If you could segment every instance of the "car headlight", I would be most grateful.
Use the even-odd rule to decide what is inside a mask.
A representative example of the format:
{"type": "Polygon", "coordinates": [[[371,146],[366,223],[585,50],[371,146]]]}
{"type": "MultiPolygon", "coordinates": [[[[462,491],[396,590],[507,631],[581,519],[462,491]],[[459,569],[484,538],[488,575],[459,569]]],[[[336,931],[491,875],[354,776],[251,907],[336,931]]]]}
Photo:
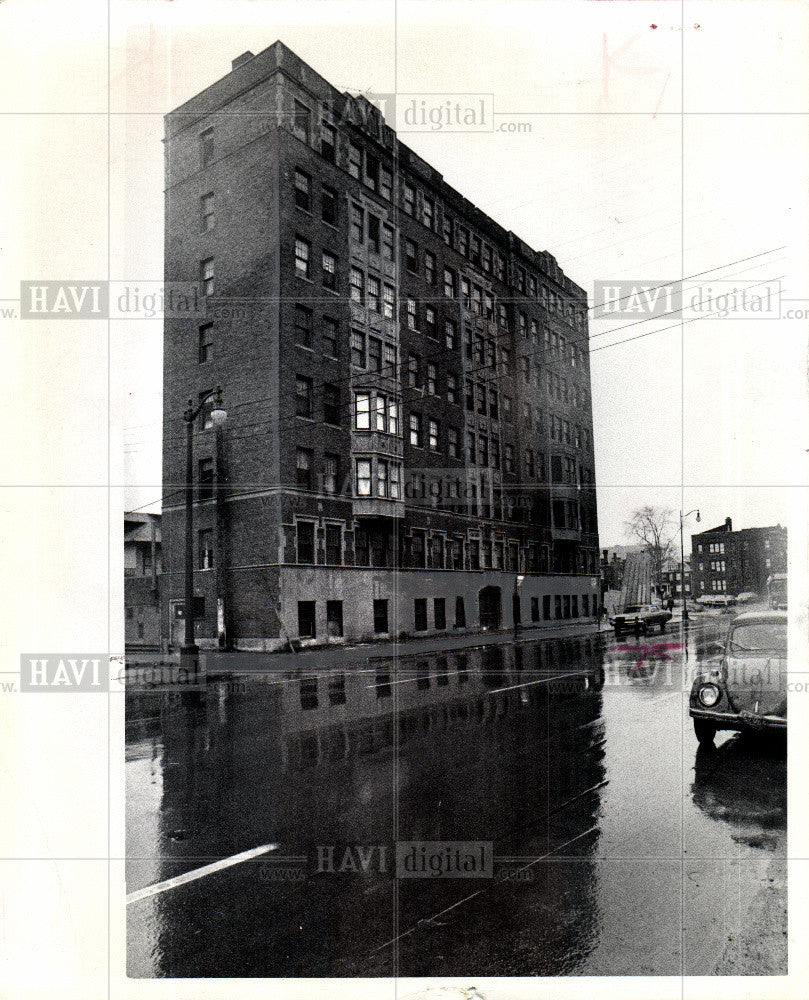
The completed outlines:
{"type": "Polygon", "coordinates": [[[698,691],[698,697],[702,704],[708,707],[714,706],[718,701],[720,697],[720,690],[715,684],[703,684],[698,691]]]}

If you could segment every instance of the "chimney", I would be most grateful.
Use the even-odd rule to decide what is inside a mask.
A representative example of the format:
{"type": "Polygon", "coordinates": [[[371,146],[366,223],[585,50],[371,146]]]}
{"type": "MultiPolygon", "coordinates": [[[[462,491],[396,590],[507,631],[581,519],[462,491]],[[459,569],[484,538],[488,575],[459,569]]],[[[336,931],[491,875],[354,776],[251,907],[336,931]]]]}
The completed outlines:
{"type": "Polygon", "coordinates": [[[728,532],[732,532],[732,520],[730,517],[726,517],[725,522],[725,530],[728,532]]]}
{"type": "Polygon", "coordinates": [[[248,50],[232,60],[232,70],[236,70],[240,66],[254,57],[254,53],[248,50]]]}

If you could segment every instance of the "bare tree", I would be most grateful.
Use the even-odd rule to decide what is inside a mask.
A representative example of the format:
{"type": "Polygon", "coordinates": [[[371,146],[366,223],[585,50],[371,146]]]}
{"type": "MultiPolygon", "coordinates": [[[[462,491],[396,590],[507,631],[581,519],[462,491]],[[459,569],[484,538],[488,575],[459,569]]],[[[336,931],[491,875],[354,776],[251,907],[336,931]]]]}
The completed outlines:
{"type": "Polygon", "coordinates": [[[662,577],[664,565],[671,555],[676,529],[676,521],[674,513],[671,509],[645,506],[634,511],[631,517],[625,524],[626,535],[640,542],[651,558],[653,578],[658,589],[661,594],[662,577]]]}

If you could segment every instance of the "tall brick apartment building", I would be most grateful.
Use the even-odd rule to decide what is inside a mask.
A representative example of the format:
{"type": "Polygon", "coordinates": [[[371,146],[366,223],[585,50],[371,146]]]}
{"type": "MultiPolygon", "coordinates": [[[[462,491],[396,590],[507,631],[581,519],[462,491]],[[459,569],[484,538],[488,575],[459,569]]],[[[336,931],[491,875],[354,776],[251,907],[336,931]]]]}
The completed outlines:
{"type": "Polygon", "coordinates": [[[535,251],[476,208],[397,138],[374,104],[335,90],[279,41],[258,55],[240,55],[229,74],[166,116],[166,281],[200,281],[207,312],[202,318],[165,320],[163,542],[168,636],[176,642],[182,613],[185,455],[183,412],[188,402],[220,384],[228,421],[216,429],[204,412],[195,431],[195,588],[200,646],[225,640],[241,648],[272,649],[290,635],[319,641],[509,625],[592,616],[598,596],[598,553],[586,293],[565,276],[550,253],[535,251]]]}
{"type": "Polygon", "coordinates": [[[741,593],[752,592],[764,596],[767,592],[767,581],[770,576],[787,572],[787,529],[779,525],[733,531],[732,518],[726,518],[725,523],[692,536],[692,550],[691,565],[694,597],[720,595],[737,596],[741,593]]]}

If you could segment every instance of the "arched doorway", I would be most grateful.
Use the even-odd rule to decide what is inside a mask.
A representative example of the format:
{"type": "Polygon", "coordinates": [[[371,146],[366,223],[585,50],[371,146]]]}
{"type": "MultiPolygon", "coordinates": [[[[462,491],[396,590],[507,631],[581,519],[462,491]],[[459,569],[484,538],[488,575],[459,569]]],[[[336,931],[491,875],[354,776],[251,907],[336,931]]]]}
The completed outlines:
{"type": "Polygon", "coordinates": [[[480,626],[491,629],[500,629],[502,618],[501,587],[489,585],[480,590],[478,596],[480,626]]]}

